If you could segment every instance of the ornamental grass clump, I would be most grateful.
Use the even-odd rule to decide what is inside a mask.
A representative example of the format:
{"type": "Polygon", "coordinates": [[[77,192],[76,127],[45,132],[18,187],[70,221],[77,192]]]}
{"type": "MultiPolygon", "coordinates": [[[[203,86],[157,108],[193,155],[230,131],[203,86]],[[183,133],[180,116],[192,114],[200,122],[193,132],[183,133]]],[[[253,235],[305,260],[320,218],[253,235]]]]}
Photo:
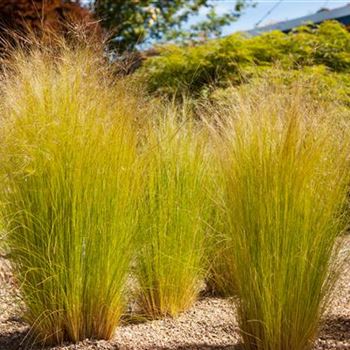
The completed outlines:
{"type": "MultiPolygon", "coordinates": [[[[212,295],[219,297],[232,297],[235,293],[235,282],[232,278],[232,256],[230,248],[227,245],[227,240],[225,231],[226,215],[225,207],[223,202],[224,196],[224,185],[223,176],[221,176],[219,159],[212,154],[215,153],[215,144],[211,143],[209,146],[210,150],[210,169],[208,169],[208,174],[210,181],[208,181],[208,198],[210,202],[210,216],[209,214],[206,236],[206,265],[208,272],[206,278],[206,282],[207,292],[212,295]]],[[[202,115],[206,115],[205,111],[202,115]]],[[[212,112],[209,116],[213,116],[212,112]]]]}
{"type": "Polygon", "coordinates": [[[136,224],[136,198],[138,191],[137,173],[135,169],[136,149],[136,132],[133,126],[138,102],[128,95],[122,83],[115,85],[101,57],[90,49],[82,47],[73,49],[61,44],[53,49],[39,48],[16,53],[1,80],[2,106],[1,132],[2,217],[6,223],[8,247],[15,274],[25,306],[25,318],[31,326],[32,335],[36,341],[47,343],[60,343],[65,340],[74,342],[87,338],[110,339],[124,309],[124,285],[133,251],[133,237],[136,224]]]}
{"type": "Polygon", "coordinates": [[[189,121],[179,121],[173,111],[168,113],[164,118],[154,122],[153,126],[149,130],[144,152],[145,172],[145,190],[142,207],[140,211],[140,227],[142,247],[137,259],[136,275],[139,283],[138,301],[144,316],[151,318],[158,318],[162,316],[174,316],[190,307],[196,299],[202,287],[205,270],[204,265],[206,217],[208,208],[206,188],[207,177],[205,155],[205,137],[195,124],[189,121]]]}
{"type": "Polygon", "coordinates": [[[281,86],[277,89],[268,87],[266,83],[259,90],[250,89],[244,94],[231,98],[237,102],[220,122],[218,156],[221,160],[222,172],[225,182],[226,244],[232,256],[231,262],[232,279],[238,299],[238,318],[245,350],[300,350],[311,349],[336,276],[337,237],[345,229],[345,221],[342,213],[345,205],[348,180],[348,161],[346,157],[347,138],[339,129],[334,119],[330,119],[326,107],[307,98],[307,89],[297,86],[288,91],[281,86]]]}

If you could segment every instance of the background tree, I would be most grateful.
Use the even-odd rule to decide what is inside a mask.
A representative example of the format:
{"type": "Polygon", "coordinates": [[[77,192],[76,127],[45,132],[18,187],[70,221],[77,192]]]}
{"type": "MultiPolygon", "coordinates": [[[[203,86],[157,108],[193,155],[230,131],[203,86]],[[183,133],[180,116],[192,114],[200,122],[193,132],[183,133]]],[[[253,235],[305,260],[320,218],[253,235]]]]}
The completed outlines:
{"type": "Polygon", "coordinates": [[[100,19],[102,25],[111,35],[111,45],[120,51],[132,50],[139,44],[146,44],[155,41],[169,40],[186,42],[209,38],[220,35],[222,27],[230,23],[238,18],[243,10],[253,0],[237,0],[230,12],[219,15],[215,9],[215,1],[204,0],[100,0],[96,0],[91,2],[90,6],[96,17],[100,19]],[[205,20],[189,26],[188,23],[191,17],[198,15],[201,10],[206,10],[207,14],[205,20]]]}

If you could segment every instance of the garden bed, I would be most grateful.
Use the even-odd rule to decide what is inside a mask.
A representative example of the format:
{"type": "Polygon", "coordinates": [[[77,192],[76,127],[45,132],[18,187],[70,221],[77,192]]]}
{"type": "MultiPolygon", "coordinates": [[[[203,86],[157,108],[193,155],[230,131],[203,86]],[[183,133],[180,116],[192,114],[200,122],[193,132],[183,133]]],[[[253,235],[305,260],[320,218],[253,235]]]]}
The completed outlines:
{"type": "MultiPolygon", "coordinates": [[[[58,350],[88,349],[93,350],[98,349],[113,350],[111,349],[157,350],[176,349],[180,350],[201,349],[239,349],[239,342],[238,327],[235,321],[235,312],[229,300],[207,297],[199,301],[189,310],[176,319],[165,319],[135,324],[126,323],[119,327],[111,341],[85,341],[75,345],[67,345],[51,348],[58,350]]],[[[16,292],[7,260],[3,256],[0,260],[0,350],[35,349],[32,345],[26,343],[27,335],[29,328],[21,319],[20,300],[16,292]]],[[[350,349],[350,262],[348,258],[343,270],[330,307],[326,315],[325,323],[321,333],[315,345],[315,349],[350,349]]],[[[343,253],[349,255],[350,247],[350,235],[344,238],[343,253]]]]}

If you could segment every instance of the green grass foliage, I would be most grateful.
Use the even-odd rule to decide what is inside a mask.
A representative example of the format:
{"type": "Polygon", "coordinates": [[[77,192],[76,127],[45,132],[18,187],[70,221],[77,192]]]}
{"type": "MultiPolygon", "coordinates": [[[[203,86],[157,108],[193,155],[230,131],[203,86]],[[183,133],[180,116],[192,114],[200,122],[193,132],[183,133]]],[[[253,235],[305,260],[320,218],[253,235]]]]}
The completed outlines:
{"type": "Polygon", "coordinates": [[[346,200],[348,177],[347,141],[332,118],[328,117],[327,108],[321,103],[314,103],[305,97],[305,89],[275,89],[266,81],[259,89],[251,89],[237,96],[232,95],[232,101],[236,101],[235,105],[225,109],[225,115],[214,129],[218,138],[217,151],[225,192],[223,199],[225,214],[224,234],[226,238],[225,248],[230,250],[230,258],[226,263],[230,266],[231,278],[229,282],[234,286],[238,301],[238,318],[245,350],[300,350],[311,349],[336,276],[335,272],[337,265],[334,260],[337,238],[344,229],[346,222],[343,211],[346,200]]]}
{"type": "Polygon", "coordinates": [[[46,343],[60,343],[65,340],[76,341],[88,338],[110,338],[119,320],[124,307],[124,286],[133,252],[133,238],[137,222],[136,198],[139,186],[135,169],[136,149],[136,130],[133,125],[137,111],[137,103],[127,93],[122,84],[114,85],[105,64],[92,50],[80,48],[57,47],[51,50],[40,48],[17,53],[4,74],[0,86],[2,94],[1,107],[2,112],[1,131],[1,161],[3,216],[7,231],[7,243],[14,270],[26,308],[25,317],[31,326],[32,336],[37,340],[46,343]]]}
{"type": "Polygon", "coordinates": [[[334,77],[344,77],[349,70],[349,34],[338,24],[328,22],[314,29],[304,28],[293,34],[270,33],[251,39],[236,35],[188,49],[174,48],[147,63],[146,67],[160,87],[200,89],[212,80],[227,82],[244,66],[260,65],[264,68],[249,83],[212,92],[209,99],[184,99],[180,106],[165,99],[144,98],[138,94],[134,79],[115,79],[101,53],[85,46],[71,47],[61,42],[51,48],[41,46],[17,51],[3,67],[0,82],[0,176],[1,218],[6,235],[3,249],[8,252],[25,307],[24,312],[34,340],[49,343],[75,342],[87,338],[111,338],[125,308],[127,297],[133,296],[147,318],[177,315],[191,306],[198,297],[205,281],[216,294],[236,297],[239,323],[245,350],[307,350],[311,347],[337,275],[337,239],[346,227],[347,191],[349,180],[349,118],[347,82],[334,77]],[[290,73],[282,72],[287,66],[295,69],[290,73]],[[328,82],[327,71],[333,72],[328,82]]]}
{"type": "Polygon", "coordinates": [[[140,213],[140,230],[142,237],[142,247],[138,256],[137,267],[137,273],[140,289],[138,301],[145,315],[152,318],[169,315],[174,316],[190,307],[198,296],[204,278],[205,233],[207,222],[208,205],[207,186],[208,179],[207,175],[208,165],[205,161],[206,141],[205,135],[195,123],[188,120],[178,120],[180,113],[175,110],[166,112],[165,116],[156,121],[149,133],[145,153],[146,172],[145,192],[144,199],[140,213]]]}

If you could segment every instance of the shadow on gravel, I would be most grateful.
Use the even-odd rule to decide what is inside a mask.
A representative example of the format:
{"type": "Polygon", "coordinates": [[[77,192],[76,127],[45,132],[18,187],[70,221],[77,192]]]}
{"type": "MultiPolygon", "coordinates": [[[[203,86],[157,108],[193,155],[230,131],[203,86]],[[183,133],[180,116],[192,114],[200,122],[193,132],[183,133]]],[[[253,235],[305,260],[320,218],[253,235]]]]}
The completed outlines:
{"type": "Polygon", "coordinates": [[[339,316],[339,317],[328,318],[326,319],[321,331],[320,338],[326,340],[341,341],[345,341],[350,339],[350,318],[343,317],[339,316]]]}
{"type": "Polygon", "coordinates": [[[0,334],[0,350],[13,350],[26,349],[30,349],[30,346],[26,345],[26,344],[25,340],[28,334],[28,330],[25,330],[21,331],[17,331],[5,333],[0,334]]]}

